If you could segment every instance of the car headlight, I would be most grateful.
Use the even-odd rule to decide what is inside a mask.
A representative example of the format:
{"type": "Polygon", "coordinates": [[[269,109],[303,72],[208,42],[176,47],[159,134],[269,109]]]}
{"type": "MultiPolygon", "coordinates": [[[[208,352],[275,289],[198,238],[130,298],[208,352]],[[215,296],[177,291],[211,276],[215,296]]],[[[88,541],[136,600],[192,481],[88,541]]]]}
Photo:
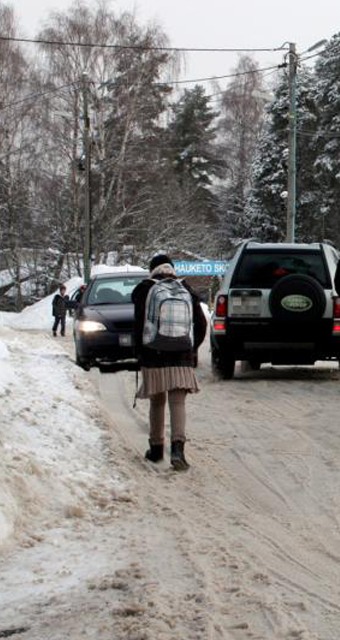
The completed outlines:
{"type": "Polygon", "coordinates": [[[76,329],[81,332],[88,333],[98,332],[102,331],[106,331],[107,329],[104,324],[101,323],[96,321],[85,320],[80,321],[82,320],[76,322],[76,329]]]}

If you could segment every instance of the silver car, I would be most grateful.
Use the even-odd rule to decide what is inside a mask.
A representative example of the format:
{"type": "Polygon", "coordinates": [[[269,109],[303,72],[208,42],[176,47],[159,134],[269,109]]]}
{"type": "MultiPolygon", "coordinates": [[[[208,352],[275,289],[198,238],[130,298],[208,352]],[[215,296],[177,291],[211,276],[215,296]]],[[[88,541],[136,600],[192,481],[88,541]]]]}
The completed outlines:
{"type": "Polygon", "coordinates": [[[313,364],[317,360],[340,360],[340,299],[335,291],[334,280],[340,254],[334,247],[326,243],[297,244],[281,243],[262,243],[250,241],[242,244],[229,264],[222,285],[215,298],[211,322],[211,350],[212,366],[224,378],[233,378],[236,360],[246,360],[253,369],[258,369],[262,363],[283,364],[313,364]]]}

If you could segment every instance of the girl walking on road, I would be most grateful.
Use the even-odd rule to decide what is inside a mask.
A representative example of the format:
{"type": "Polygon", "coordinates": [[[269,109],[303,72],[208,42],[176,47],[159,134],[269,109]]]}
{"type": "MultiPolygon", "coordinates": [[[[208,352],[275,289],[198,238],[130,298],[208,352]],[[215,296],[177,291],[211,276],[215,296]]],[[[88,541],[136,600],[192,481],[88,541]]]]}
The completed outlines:
{"type": "Polygon", "coordinates": [[[189,466],[184,454],[184,449],[186,438],[186,420],[185,401],[188,393],[195,393],[199,391],[199,386],[194,370],[197,365],[197,351],[205,337],[207,322],[198,297],[186,282],[181,282],[190,295],[192,304],[193,344],[184,350],[177,350],[164,351],[160,349],[151,348],[143,342],[147,297],[150,290],[157,282],[167,280],[177,280],[173,262],[166,254],[158,254],[152,258],[149,267],[151,277],[139,283],[133,292],[132,297],[135,307],[135,325],[136,353],[141,366],[142,378],[142,384],[137,393],[137,397],[150,399],[149,420],[149,448],[146,452],[145,458],[155,463],[163,459],[164,455],[165,423],[165,410],[167,398],[169,403],[171,438],[171,465],[177,470],[186,470],[189,466]]]}

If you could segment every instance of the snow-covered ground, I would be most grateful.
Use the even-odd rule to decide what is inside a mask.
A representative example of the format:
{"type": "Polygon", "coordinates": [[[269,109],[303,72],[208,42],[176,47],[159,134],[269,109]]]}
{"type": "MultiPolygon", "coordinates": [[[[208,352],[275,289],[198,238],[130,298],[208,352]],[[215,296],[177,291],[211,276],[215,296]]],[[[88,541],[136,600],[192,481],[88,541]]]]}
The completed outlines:
{"type": "MultiPolygon", "coordinates": [[[[167,446],[165,462],[155,466],[143,459],[147,438],[148,402],[139,401],[134,409],[135,373],[100,374],[95,369],[88,373],[75,366],[70,317],[65,338],[51,338],[51,296],[18,314],[1,313],[0,321],[0,636],[24,640],[333,640],[339,639],[340,607],[340,503],[339,372],[336,366],[319,362],[317,367],[262,369],[254,374],[238,368],[234,381],[218,382],[210,371],[208,339],[202,347],[197,373],[202,387],[201,393],[188,399],[187,456],[192,466],[187,473],[177,474],[170,469],[167,446]]],[[[81,283],[76,279],[67,283],[69,293],[81,283]]]]}

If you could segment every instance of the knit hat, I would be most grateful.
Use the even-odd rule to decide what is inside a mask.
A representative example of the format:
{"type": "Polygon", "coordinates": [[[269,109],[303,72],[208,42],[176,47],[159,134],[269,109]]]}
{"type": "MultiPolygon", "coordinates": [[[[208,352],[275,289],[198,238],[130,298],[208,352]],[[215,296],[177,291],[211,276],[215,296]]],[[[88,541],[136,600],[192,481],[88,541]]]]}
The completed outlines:
{"type": "Polygon", "coordinates": [[[169,264],[173,267],[175,266],[174,265],[171,259],[164,253],[160,253],[153,256],[150,262],[149,268],[150,272],[151,272],[157,267],[163,264],[169,264]]]}

